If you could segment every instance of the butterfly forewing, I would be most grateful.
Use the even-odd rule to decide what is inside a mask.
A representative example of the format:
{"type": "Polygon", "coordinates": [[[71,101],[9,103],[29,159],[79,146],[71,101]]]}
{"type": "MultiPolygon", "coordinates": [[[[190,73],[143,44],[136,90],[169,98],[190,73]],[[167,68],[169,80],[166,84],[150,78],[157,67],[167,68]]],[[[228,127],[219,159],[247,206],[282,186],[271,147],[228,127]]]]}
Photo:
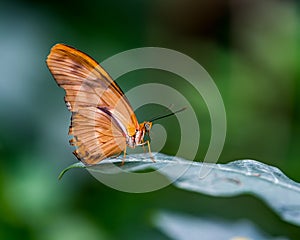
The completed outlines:
{"type": "Polygon", "coordinates": [[[69,133],[74,136],[70,143],[78,148],[74,152],[78,159],[87,164],[95,164],[107,157],[120,153],[126,148],[126,136],[139,127],[136,117],[127,99],[119,87],[99,64],[94,60],[82,52],[71,47],[61,44],[57,44],[52,48],[47,60],[47,64],[58,85],[66,91],[65,100],[69,110],[72,112],[72,119],[69,133]]]}

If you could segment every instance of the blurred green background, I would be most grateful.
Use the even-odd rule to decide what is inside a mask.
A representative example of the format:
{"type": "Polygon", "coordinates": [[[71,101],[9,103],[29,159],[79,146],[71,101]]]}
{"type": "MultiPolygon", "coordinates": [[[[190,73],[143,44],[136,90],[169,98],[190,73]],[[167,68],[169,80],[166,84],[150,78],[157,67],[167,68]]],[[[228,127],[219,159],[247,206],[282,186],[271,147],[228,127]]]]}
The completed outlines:
{"type": "MultiPolygon", "coordinates": [[[[261,201],[250,195],[231,198],[214,198],[177,189],[171,186],[152,193],[136,194],[123,193],[109,188],[97,181],[84,170],[75,170],[68,173],[61,182],[57,177],[62,168],[76,161],[68,142],[67,135],[70,117],[63,100],[64,91],[57,86],[44,63],[52,45],[60,42],[69,44],[89,54],[100,62],[112,55],[133,48],[151,46],[170,48],[188,55],[202,65],[214,79],[222,95],[227,113],[228,128],[226,143],[219,162],[225,163],[238,159],[250,158],[278,167],[293,180],[300,182],[300,162],[298,158],[300,151],[300,108],[300,54],[300,15],[299,4],[295,1],[261,1],[257,0],[207,1],[190,0],[142,1],[135,0],[117,1],[81,1],[65,2],[54,0],[49,2],[17,0],[0,2],[0,146],[0,239],[43,239],[47,240],[62,239],[155,239],[169,239],[153,225],[153,215],[161,209],[203,217],[211,217],[231,221],[247,219],[272,236],[286,236],[292,239],[300,239],[300,229],[283,221],[261,201]]],[[[145,70],[127,74],[116,80],[125,91],[144,82],[162,82],[181,89],[196,109],[201,127],[201,143],[196,160],[202,161],[209,143],[210,125],[208,113],[203,101],[188,84],[181,87],[181,81],[169,73],[152,70],[145,70]]],[[[163,152],[174,155],[178,139],[176,135],[169,138],[163,152]]],[[[171,118],[161,120],[171,135],[177,123],[171,118]]],[[[143,120],[156,114],[139,111],[138,118],[143,120]]]]}

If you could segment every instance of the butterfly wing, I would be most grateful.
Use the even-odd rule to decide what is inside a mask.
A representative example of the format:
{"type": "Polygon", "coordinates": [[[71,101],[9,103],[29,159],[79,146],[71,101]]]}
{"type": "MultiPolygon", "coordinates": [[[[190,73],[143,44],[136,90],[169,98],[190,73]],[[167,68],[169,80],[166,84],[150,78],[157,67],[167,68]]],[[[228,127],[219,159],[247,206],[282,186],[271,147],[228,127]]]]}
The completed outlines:
{"type": "Polygon", "coordinates": [[[47,60],[47,64],[58,85],[66,91],[65,100],[68,108],[72,113],[72,119],[69,133],[75,137],[71,140],[71,144],[77,147],[74,153],[78,159],[87,164],[94,164],[109,156],[119,153],[125,149],[126,145],[126,135],[131,136],[139,126],[135,115],[127,99],[122,91],[103,68],[93,59],[84,53],[71,47],[61,44],[57,44],[51,50],[47,60]]]}
{"type": "Polygon", "coordinates": [[[69,134],[74,136],[70,141],[71,145],[75,146],[78,148],[73,152],[77,158],[86,164],[93,165],[91,164],[96,164],[105,158],[114,155],[118,154],[124,150],[126,146],[126,139],[123,133],[115,119],[99,109],[91,107],[87,107],[85,108],[73,113],[71,123],[69,134]]]}

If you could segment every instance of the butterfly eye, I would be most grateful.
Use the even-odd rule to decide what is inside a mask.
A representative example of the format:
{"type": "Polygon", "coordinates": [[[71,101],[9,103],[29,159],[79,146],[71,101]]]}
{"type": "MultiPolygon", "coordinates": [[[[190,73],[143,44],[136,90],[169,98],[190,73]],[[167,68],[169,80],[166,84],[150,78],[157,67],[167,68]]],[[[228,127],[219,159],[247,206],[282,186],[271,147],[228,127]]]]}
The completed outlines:
{"type": "Polygon", "coordinates": [[[148,132],[149,132],[152,126],[152,123],[148,122],[146,122],[144,126],[145,126],[145,130],[148,132]]]}

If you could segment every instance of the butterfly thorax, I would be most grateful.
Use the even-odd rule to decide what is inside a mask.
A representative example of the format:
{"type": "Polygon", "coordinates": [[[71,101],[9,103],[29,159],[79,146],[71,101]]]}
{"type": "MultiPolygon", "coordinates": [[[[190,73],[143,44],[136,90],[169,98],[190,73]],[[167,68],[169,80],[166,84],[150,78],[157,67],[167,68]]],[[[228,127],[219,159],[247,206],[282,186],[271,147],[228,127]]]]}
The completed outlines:
{"type": "Polygon", "coordinates": [[[135,148],[135,146],[140,146],[145,144],[144,139],[145,133],[149,133],[152,126],[152,122],[144,122],[140,124],[139,123],[139,127],[140,128],[136,129],[135,133],[131,134],[131,137],[130,134],[127,135],[126,142],[127,145],[132,148],[135,148]]]}

